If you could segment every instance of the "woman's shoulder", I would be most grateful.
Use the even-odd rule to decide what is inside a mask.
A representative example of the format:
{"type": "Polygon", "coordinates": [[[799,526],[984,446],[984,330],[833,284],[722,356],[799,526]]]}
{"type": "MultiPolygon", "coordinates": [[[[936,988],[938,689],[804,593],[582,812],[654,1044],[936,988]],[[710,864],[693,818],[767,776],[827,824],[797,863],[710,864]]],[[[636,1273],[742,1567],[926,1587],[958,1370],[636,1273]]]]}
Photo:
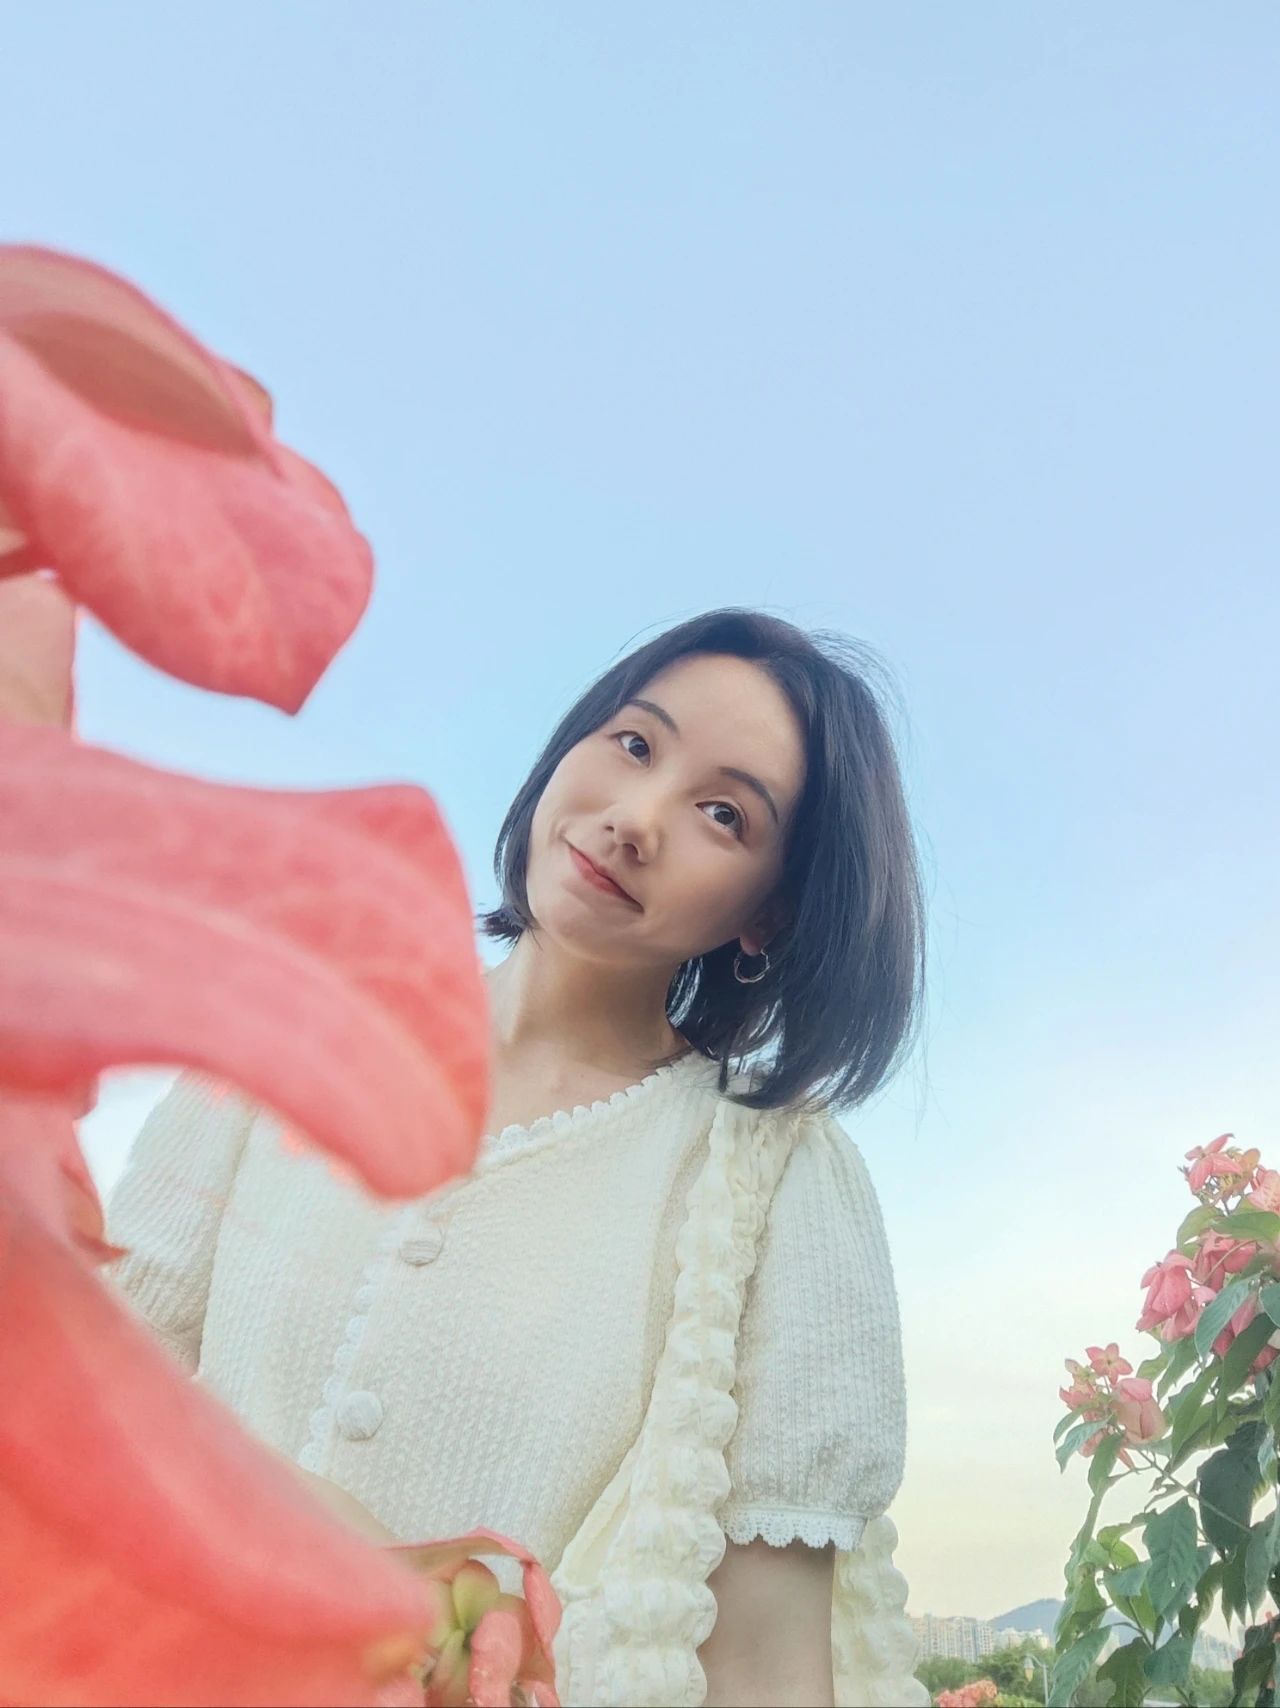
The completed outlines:
{"type": "Polygon", "coordinates": [[[784,1107],[760,1112],[760,1118],[769,1125],[791,1127],[789,1151],[768,1210],[765,1238],[768,1245],[784,1247],[800,1267],[824,1271],[834,1264],[860,1268],[872,1252],[877,1266],[888,1267],[888,1252],[882,1211],[876,1187],[861,1148],[834,1114],[820,1109],[784,1107]]]}
{"type": "MultiPolygon", "coordinates": [[[[789,1157],[781,1180],[789,1183],[788,1197],[796,1197],[801,1191],[818,1192],[829,1199],[834,1197],[852,1211],[879,1214],[877,1195],[863,1152],[837,1116],[826,1108],[784,1103],[776,1107],[748,1110],[748,1117],[759,1133],[783,1133],[789,1139],[789,1157]]],[[[758,1072],[738,1072],[731,1076],[722,1096],[754,1090],[762,1077],[758,1072]]]]}

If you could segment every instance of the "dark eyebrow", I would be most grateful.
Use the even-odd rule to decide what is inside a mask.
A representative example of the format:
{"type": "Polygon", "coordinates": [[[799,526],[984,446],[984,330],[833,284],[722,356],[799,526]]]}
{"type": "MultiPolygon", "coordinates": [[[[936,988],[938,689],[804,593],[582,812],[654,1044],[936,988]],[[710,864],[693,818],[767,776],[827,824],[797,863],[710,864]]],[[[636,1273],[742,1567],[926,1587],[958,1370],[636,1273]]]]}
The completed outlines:
{"type": "MultiPolygon", "coordinates": [[[[736,779],[752,789],[760,796],[768,807],[776,824],[780,824],[779,814],[771,793],[761,780],[749,772],[735,767],[723,766],[719,768],[721,774],[736,779]]],[[[634,697],[624,703],[641,708],[655,717],[679,738],[680,734],[679,727],[669,713],[656,703],[643,698],[634,697]]]]}

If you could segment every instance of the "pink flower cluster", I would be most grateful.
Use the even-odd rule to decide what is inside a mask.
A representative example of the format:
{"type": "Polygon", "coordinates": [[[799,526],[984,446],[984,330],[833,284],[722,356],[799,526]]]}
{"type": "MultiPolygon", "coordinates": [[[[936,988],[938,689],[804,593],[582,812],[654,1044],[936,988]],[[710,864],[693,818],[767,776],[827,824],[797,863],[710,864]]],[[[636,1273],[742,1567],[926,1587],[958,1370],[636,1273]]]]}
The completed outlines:
{"type": "MultiPolygon", "coordinates": [[[[1205,1231],[1195,1240],[1189,1253],[1174,1248],[1144,1273],[1140,1284],[1148,1290],[1136,1327],[1167,1344],[1193,1336],[1205,1308],[1217,1298],[1233,1277],[1242,1275],[1258,1258],[1280,1276],[1280,1240],[1235,1238],[1220,1231],[1205,1231]]],[[[1169,1428],[1148,1379],[1135,1377],[1132,1367],[1115,1344],[1087,1348],[1088,1367],[1069,1357],[1065,1362],[1072,1383],[1059,1391],[1063,1402],[1084,1421],[1098,1425],[1078,1450],[1091,1457],[1105,1437],[1122,1437],[1117,1456],[1132,1469],[1133,1462],[1126,1448],[1159,1439],[1169,1428]]],[[[1207,1145],[1189,1149],[1183,1175],[1202,1204],[1229,1216],[1238,1210],[1280,1214],[1280,1171],[1260,1166],[1260,1152],[1229,1147],[1230,1133],[1222,1134],[1207,1145]]],[[[1249,1293],[1212,1342],[1212,1353],[1221,1358],[1257,1317],[1261,1308],[1258,1293],[1249,1293]]],[[[1280,1356],[1280,1331],[1259,1350],[1250,1367],[1251,1375],[1263,1371],[1280,1356]]]]}
{"type": "MultiPolygon", "coordinates": [[[[1260,1153],[1256,1149],[1241,1153],[1237,1148],[1224,1149],[1233,1134],[1225,1132],[1205,1147],[1195,1146],[1185,1154],[1192,1167],[1183,1170],[1191,1191],[1205,1203],[1216,1204],[1224,1202],[1226,1198],[1248,1189],[1258,1166],[1260,1153]]],[[[1273,1175],[1276,1171],[1262,1171],[1273,1175]]]]}
{"type": "Polygon", "coordinates": [[[1125,1448],[1160,1438],[1167,1431],[1167,1422],[1155,1399],[1151,1381],[1133,1376],[1132,1365],[1119,1354],[1118,1344],[1113,1342],[1104,1347],[1087,1347],[1088,1367],[1069,1357],[1064,1363],[1072,1379],[1070,1388],[1060,1388],[1060,1396],[1071,1411],[1078,1411],[1082,1419],[1100,1424],[1098,1429],[1085,1440],[1079,1452],[1090,1458],[1106,1436],[1119,1433],[1124,1439],[1117,1456],[1132,1469],[1133,1461],[1125,1448]]]}
{"type": "Polygon", "coordinates": [[[996,1685],[991,1679],[981,1679],[957,1688],[940,1692],[935,1699],[936,1708],[983,1708],[997,1702],[999,1693],[996,1685]]]}
{"type": "MultiPolygon", "coordinates": [[[[1203,1309],[1220,1293],[1230,1277],[1243,1271],[1264,1247],[1252,1240],[1236,1240],[1219,1232],[1203,1233],[1192,1255],[1174,1249],[1145,1272],[1140,1283],[1148,1290],[1137,1328],[1169,1343],[1194,1334],[1203,1309]]],[[[1240,1196],[1233,1208],[1280,1213],[1280,1172],[1259,1166],[1259,1151],[1227,1148],[1228,1132],[1203,1147],[1194,1147],[1185,1154],[1191,1166],[1183,1170],[1191,1189],[1205,1204],[1225,1207],[1227,1198],[1240,1196]]],[[[1213,1342],[1213,1351],[1220,1357],[1258,1314],[1258,1300],[1248,1298],[1213,1342]]],[[[1255,1373],[1264,1369],[1278,1357],[1277,1347],[1264,1346],[1250,1368],[1255,1373]]],[[[1268,1248],[1273,1265],[1280,1271],[1280,1250],[1268,1248]]]]}

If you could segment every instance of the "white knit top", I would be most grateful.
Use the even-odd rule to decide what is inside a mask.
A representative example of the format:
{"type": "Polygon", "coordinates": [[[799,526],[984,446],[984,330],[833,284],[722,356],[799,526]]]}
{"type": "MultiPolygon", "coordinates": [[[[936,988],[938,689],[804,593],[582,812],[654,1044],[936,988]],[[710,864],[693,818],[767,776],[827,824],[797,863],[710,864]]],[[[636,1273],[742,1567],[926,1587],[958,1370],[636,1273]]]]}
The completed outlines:
{"type": "Polygon", "coordinates": [[[884,1513],[903,1475],[905,1408],[897,1303],[879,1207],[859,1151],[833,1118],[744,1110],[716,1093],[716,1065],[691,1053],[608,1099],[486,1136],[472,1174],[416,1201],[390,1205],[296,1142],[266,1110],[184,1074],[144,1125],[106,1211],[107,1237],[130,1252],[107,1272],[184,1366],[272,1446],[346,1489],[406,1542],[488,1526],[524,1541],[551,1571],[567,1608],[557,1655],[565,1702],[700,1702],[706,1687],[694,1652],[715,1622],[708,1577],[729,1539],[837,1544],[833,1625],[838,1701],[925,1702],[910,1675],[916,1652],[901,1612],[906,1589],[888,1561],[894,1533],[884,1513]]]}

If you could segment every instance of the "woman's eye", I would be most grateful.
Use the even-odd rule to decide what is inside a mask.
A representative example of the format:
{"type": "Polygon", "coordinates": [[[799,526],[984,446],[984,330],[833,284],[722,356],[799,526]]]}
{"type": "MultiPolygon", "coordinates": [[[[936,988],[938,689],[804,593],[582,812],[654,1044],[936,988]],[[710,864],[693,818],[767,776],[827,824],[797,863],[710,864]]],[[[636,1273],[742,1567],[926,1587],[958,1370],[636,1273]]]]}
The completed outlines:
{"type": "Polygon", "coordinates": [[[732,830],[734,834],[740,838],[744,828],[741,816],[737,809],[727,802],[712,802],[708,805],[715,807],[723,807],[733,815],[733,822],[723,821],[715,821],[724,827],[732,830]]]}
{"type": "MultiPolygon", "coordinates": [[[[745,822],[737,808],[728,802],[718,801],[706,803],[713,807],[723,807],[734,816],[732,822],[721,820],[714,821],[723,828],[728,829],[740,840],[745,828],[745,822]]],[[[637,757],[626,744],[630,741],[637,741],[647,750],[649,745],[644,737],[633,731],[621,731],[613,737],[632,757],[637,757]]]]}

